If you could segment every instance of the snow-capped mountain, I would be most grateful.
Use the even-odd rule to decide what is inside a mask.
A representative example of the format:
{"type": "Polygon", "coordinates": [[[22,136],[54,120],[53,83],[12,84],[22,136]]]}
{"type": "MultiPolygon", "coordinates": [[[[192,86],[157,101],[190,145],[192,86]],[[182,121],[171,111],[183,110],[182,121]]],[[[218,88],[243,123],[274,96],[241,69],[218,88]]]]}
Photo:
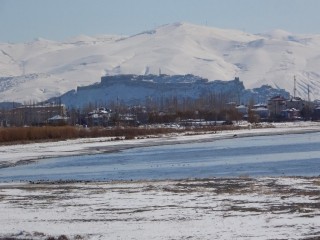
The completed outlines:
{"type": "Polygon", "coordinates": [[[186,23],[175,23],[166,25],[128,37],[103,35],[93,37],[81,36],[62,42],[57,42],[44,39],[37,39],[33,42],[16,44],[0,43],[0,101],[14,101],[18,102],[39,101],[58,96],[79,86],[86,86],[100,81],[101,76],[107,75],[128,74],[146,75],[151,74],[166,74],[171,75],[191,74],[212,80],[229,80],[239,77],[243,81],[246,88],[253,88],[268,84],[274,87],[283,88],[293,93],[294,74],[297,80],[297,95],[306,99],[308,86],[310,86],[311,98],[320,98],[320,90],[320,35],[311,35],[293,34],[280,30],[276,30],[262,34],[251,34],[240,31],[220,29],[186,23]]]}

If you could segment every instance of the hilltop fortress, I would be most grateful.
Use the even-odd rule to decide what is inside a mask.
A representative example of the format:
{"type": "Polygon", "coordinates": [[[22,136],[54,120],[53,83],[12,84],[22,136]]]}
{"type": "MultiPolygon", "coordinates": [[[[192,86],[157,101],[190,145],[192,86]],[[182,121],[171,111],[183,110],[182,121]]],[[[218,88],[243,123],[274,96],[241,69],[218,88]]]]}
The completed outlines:
{"type": "Polygon", "coordinates": [[[245,104],[252,100],[256,102],[265,102],[271,97],[278,95],[289,97],[289,93],[283,89],[276,89],[266,85],[251,90],[245,89],[243,82],[237,76],[234,80],[226,81],[217,80],[213,81],[189,74],[187,75],[175,75],[171,76],[162,74],[158,75],[138,75],[128,74],[126,75],[103,76],[100,83],[93,84],[93,85],[77,87],[77,89],[68,92],[61,96],[61,102],[68,106],[80,107],[88,103],[101,103],[105,104],[112,101],[120,101],[126,104],[143,104],[147,99],[151,99],[157,101],[174,97],[178,100],[191,98],[192,99],[208,96],[217,96],[222,97],[227,101],[232,101],[241,104],[245,104]]]}

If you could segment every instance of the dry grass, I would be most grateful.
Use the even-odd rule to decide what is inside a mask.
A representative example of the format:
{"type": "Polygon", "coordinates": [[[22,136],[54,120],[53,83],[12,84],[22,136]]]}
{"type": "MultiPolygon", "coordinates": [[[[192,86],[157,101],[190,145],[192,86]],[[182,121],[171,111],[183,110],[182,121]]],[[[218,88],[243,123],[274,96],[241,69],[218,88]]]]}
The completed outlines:
{"type": "Polygon", "coordinates": [[[123,136],[127,139],[132,139],[135,137],[140,135],[161,134],[173,132],[173,130],[167,129],[149,129],[129,128],[121,129],[123,128],[106,129],[100,128],[80,129],[75,127],[69,126],[59,126],[55,127],[49,126],[44,127],[6,128],[0,128],[0,143],[10,143],[35,141],[50,140],[62,140],[79,138],[110,137],[116,137],[123,136]]]}
{"type": "Polygon", "coordinates": [[[214,132],[226,130],[233,130],[238,129],[238,127],[232,126],[213,126],[189,129],[159,128],[140,128],[136,127],[118,128],[107,129],[105,128],[89,128],[89,129],[73,127],[74,126],[46,126],[42,127],[27,127],[5,128],[0,128],[0,144],[21,143],[40,141],[65,140],[69,139],[84,138],[107,137],[124,137],[124,139],[133,139],[142,136],[167,134],[172,133],[179,133],[189,131],[191,130],[196,133],[207,131],[205,132],[214,132]]]}
{"type": "Polygon", "coordinates": [[[79,137],[79,130],[73,127],[67,126],[61,127],[35,127],[3,128],[0,129],[0,143],[17,142],[32,141],[43,140],[58,139],[60,140],[65,139],[69,139],[79,137]]]}

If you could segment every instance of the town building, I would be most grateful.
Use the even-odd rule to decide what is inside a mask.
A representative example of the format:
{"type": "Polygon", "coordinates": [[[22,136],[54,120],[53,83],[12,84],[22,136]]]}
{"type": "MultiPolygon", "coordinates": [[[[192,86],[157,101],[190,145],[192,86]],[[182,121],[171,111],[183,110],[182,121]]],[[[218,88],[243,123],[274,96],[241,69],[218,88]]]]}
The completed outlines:
{"type": "Polygon", "coordinates": [[[288,121],[301,120],[300,114],[300,110],[293,108],[288,109],[290,108],[283,110],[282,109],[281,116],[283,119],[288,121]]]}
{"type": "Polygon", "coordinates": [[[268,120],[270,113],[270,112],[267,105],[265,104],[259,103],[261,104],[257,104],[252,107],[251,111],[257,116],[258,116],[259,120],[260,121],[264,121],[268,120]]]}
{"type": "Polygon", "coordinates": [[[286,103],[286,99],[281,96],[275,96],[268,100],[268,104],[267,105],[269,112],[269,118],[273,120],[276,120],[281,119],[281,112],[286,109],[287,109],[286,103]]]}
{"type": "Polygon", "coordinates": [[[238,111],[236,112],[240,113],[242,116],[242,117],[248,114],[248,107],[244,105],[239,105],[234,108],[238,111]]]}
{"type": "Polygon", "coordinates": [[[14,108],[8,112],[6,117],[11,126],[38,126],[47,124],[49,119],[53,117],[58,115],[64,117],[66,116],[66,110],[65,106],[61,104],[57,105],[53,104],[44,104],[42,105],[23,105],[16,108],[14,108]]]}
{"type": "Polygon", "coordinates": [[[286,101],[286,108],[289,109],[293,109],[293,108],[300,111],[305,107],[305,101],[303,100],[299,97],[292,97],[291,99],[286,101]]]}
{"type": "Polygon", "coordinates": [[[109,109],[102,107],[100,107],[88,113],[86,119],[87,125],[91,127],[94,126],[106,126],[110,125],[111,120],[112,116],[112,111],[109,109]]]}

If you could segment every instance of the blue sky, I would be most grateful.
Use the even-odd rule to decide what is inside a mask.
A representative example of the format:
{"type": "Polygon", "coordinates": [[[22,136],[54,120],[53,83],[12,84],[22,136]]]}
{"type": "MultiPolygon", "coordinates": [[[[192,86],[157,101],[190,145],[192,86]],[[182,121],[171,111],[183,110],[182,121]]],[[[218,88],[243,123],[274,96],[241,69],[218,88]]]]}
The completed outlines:
{"type": "Polygon", "coordinates": [[[64,40],[74,36],[83,34],[87,35],[108,34],[130,35],[154,28],[160,25],[181,21],[221,28],[225,28],[242,30],[252,33],[260,33],[276,29],[281,29],[295,33],[320,33],[320,0],[0,0],[0,42],[27,42],[39,37],[55,40],[64,40]]]}

